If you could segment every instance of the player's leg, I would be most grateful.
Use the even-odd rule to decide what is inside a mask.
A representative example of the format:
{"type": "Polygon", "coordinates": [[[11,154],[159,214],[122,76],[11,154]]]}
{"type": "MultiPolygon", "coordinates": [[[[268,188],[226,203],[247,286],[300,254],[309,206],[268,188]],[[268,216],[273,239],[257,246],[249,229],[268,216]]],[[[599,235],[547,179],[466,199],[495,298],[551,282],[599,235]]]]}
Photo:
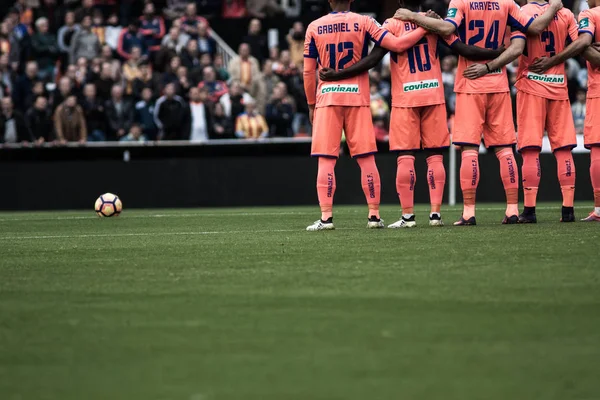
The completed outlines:
{"type": "Polygon", "coordinates": [[[448,129],[446,107],[444,103],[439,105],[425,107],[422,113],[421,122],[421,138],[422,146],[427,154],[427,179],[429,188],[430,202],[431,207],[430,212],[430,220],[429,222],[431,226],[443,226],[441,215],[441,207],[446,179],[446,172],[443,161],[442,150],[447,149],[450,144],[450,138],[448,129]]]}
{"type": "Polygon", "coordinates": [[[557,172],[562,194],[563,200],[561,212],[561,222],[575,222],[574,205],[574,196],[575,190],[576,172],[572,154],[572,149],[577,146],[576,133],[569,100],[548,100],[548,111],[546,123],[549,140],[557,162],[557,172]]]}
{"type": "Polygon", "coordinates": [[[384,226],[379,214],[381,183],[379,172],[375,162],[374,154],[377,152],[377,149],[372,120],[371,112],[369,107],[343,107],[344,111],[344,115],[343,126],[345,133],[351,156],[355,158],[361,170],[361,178],[362,186],[367,202],[369,210],[367,228],[383,228],[384,226]]]}
{"type": "Polygon", "coordinates": [[[516,143],[516,136],[513,121],[512,105],[510,95],[507,91],[506,93],[500,93],[488,94],[488,113],[484,130],[484,141],[487,146],[494,149],[500,165],[500,173],[505,191],[507,205],[504,218],[502,224],[514,224],[518,223],[518,203],[519,175],[518,168],[513,151],[513,147],[516,143]]]}
{"type": "Polygon", "coordinates": [[[479,152],[479,147],[486,115],[487,99],[485,94],[473,94],[457,93],[456,98],[456,108],[455,123],[453,137],[453,143],[461,148],[462,152],[460,170],[460,177],[461,189],[463,197],[463,212],[461,218],[453,225],[457,226],[476,225],[475,212],[476,191],[478,186],[480,175],[478,158],[479,152]]]}
{"type": "Polygon", "coordinates": [[[590,156],[591,160],[590,165],[590,174],[594,195],[594,209],[584,221],[589,222],[593,221],[600,222],[600,113],[594,111],[598,110],[600,106],[600,98],[588,98],[586,105],[587,112],[584,127],[584,140],[585,146],[591,150],[590,156]]]}
{"type": "Polygon", "coordinates": [[[541,168],[539,158],[540,151],[541,151],[547,111],[546,106],[546,99],[523,92],[519,91],[517,97],[518,149],[523,159],[522,170],[521,168],[524,197],[524,210],[519,216],[519,223],[537,223],[536,210],[537,195],[541,177],[541,168]]]}
{"type": "Polygon", "coordinates": [[[313,123],[313,134],[311,151],[311,155],[318,158],[317,189],[317,193],[321,210],[321,219],[306,228],[309,231],[328,230],[334,229],[333,220],[333,200],[336,186],[336,182],[334,169],[339,152],[342,128],[342,111],[339,107],[331,106],[329,107],[316,108],[313,123]]]}
{"type": "Polygon", "coordinates": [[[402,209],[402,214],[400,219],[396,222],[388,226],[388,228],[408,228],[416,226],[414,211],[414,189],[416,180],[416,176],[414,164],[415,161],[414,152],[421,148],[420,139],[420,108],[408,108],[392,107],[390,123],[390,150],[397,153],[396,189],[402,209]]]}

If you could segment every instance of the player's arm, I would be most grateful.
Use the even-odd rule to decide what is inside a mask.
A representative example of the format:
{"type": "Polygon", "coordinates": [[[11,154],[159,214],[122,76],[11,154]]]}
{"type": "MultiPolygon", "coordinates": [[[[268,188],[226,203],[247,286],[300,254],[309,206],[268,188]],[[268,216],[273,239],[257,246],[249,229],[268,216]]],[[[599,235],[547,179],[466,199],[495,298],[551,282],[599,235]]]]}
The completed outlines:
{"type": "Polygon", "coordinates": [[[561,52],[552,57],[545,57],[539,58],[529,67],[529,71],[540,74],[555,66],[560,64],[571,58],[580,54],[590,46],[593,38],[590,34],[583,32],[578,38],[570,44],[561,52]]]}
{"type": "Polygon", "coordinates": [[[359,75],[369,70],[377,65],[381,61],[388,51],[380,47],[375,47],[370,53],[369,55],[358,62],[347,68],[345,68],[339,71],[329,68],[322,68],[319,73],[320,79],[324,81],[335,81],[352,77],[359,75]]]}
{"type": "Polygon", "coordinates": [[[583,53],[584,58],[594,67],[600,67],[600,52],[598,49],[600,46],[600,44],[594,44],[594,45],[587,48],[583,53]]]}
{"type": "Polygon", "coordinates": [[[476,46],[468,45],[461,41],[456,35],[453,34],[442,38],[447,45],[455,52],[459,55],[471,61],[479,61],[492,60],[500,56],[504,50],[504,46],[496,50],[481,48],[476,46]]]}
{"type": "MultiPolygon", "coordinates": [[[[540,35],[549,25],[553,20],[556,14],[563,6],[562,1],[560,0],[549,0],[549,6],[543,14],[535,18],[533,22],[529,23],[529,27],[525,25],[526,31],[523,32],[533,36],[540,35]]],[[[514,7],[517,13],[523,14],[519,7],[518,7],[515,2],[514,7]]],[[[523,18],[529,18],[531,17],[525,16],[520,16],[523,18]]],[[[511,9],[511,15],[513,14],[511,9]]]]}
{"type": "Polygon", "coordinates": [[[312,124],[314,110],[316,102],[316,96],[317,80],[316,76],[318,52],[310,27],[306,34],[304,49],[304,65],[303,70],[304,88],[308,106],[309,108],[309,119],[312,124]]]}
{"type": "Polygon", "coordinates": [[[466,69],[462,75],[468,79],[477,79],[491,72],[499,69],[512,62],[522,54],[525,48],[526,40],[522,38],[516,38],[511,41],[511,45],[498,57],[486,64],[473,64],[466,69]]]}
{"type": "Polygon", "coordinates": [[[386,31],[381,37],[377,44],[382,47],[388,50],[398,53],[402,53],[416,45],[428,32],[424,29],[420,27],[407,34],[398,37],[386,31]]]}
{"type": "Polygon", "coordinates": [[[430,32],[438,34],[442,36],[448,36],[452,34],[456,31],[456,26],[454,23],[447,20],[443,20],[429,17],[409,10],[400,8],[396,11],[394,18],[404,21],[408,21],[414,23],[430,32]]]}

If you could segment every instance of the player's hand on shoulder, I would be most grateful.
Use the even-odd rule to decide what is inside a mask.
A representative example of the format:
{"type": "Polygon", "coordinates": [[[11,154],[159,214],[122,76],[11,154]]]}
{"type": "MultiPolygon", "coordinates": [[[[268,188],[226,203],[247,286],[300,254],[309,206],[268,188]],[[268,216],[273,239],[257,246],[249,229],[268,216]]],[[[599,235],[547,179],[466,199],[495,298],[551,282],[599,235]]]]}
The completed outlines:
{"type": "Polygon", "coordinates": [[[415,13],[407,9],[401,8],[399,8],[396,12],[394,16],[395,19],[397,19],[405,21],[411,21],[413,18],[414,14],[415,13]]]}
{"type": "Polygon", "coordinates": [[[438,15],[435,11],[431,10],[428,10],[425,15],[430,18],[438,19],[440,20],[442,19],[440,15],[438,15]]]}
{"type": "Polygon", "coordinates": [[[322,68],[319,72],[319,78],[323,81],[334,81],[336,77],[336,72],[334,69],[328,68],[322,68]]]}
{"type": "Polygon", "coordinates": [[[538,58],[530,65],[529,70],[534,73],[541,74],[548,70],[551,66],[551,59],[547,57],[542,57],[538,58]]]}
{"type": "Polygon", "coordinates": [[[488,73],[488,67],[484,64],[472,64],[463,72],[463,76],[468,79],[472,80],[477,79],[484,76],[488,73]]]}
{"type": "Polygon", "coordinates": [[[559,10],[563,8],[563,4],[561,0],[549,0],[549,2],[550,6],[556,8],[554,9],[559,10]]]}
{"type": "Polygon", "coordinates": [[[592,48],[595,49],[595,50],[600,52],[600,42],[597,42],[592,44],[592,48]]]}

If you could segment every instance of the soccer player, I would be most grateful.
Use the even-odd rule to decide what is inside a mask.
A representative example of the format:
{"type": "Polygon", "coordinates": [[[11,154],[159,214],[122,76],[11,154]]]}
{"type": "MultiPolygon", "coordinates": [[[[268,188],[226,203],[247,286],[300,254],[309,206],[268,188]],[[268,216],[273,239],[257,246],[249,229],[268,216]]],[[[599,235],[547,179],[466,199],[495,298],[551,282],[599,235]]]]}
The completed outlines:
{"type": "Polygon", "coordinates": [[[342,130],[344,130],[351,155],[357,160],[361,170],[362,187],[366,197],[369,211],[367,228],[383,228],[384,226],[379,214],[380,192],[380,178],[373,154],[377,151],[370,110],[369,78],[366,72],[357,76],[343,80],[335,84],[320,82],[317,87],[317,64],[338,70],[348,67],[368,55],[368,40],[372,40],[379,45],[395,52],[402,52],[411,47],[424,37],[426,31],[420,28],[400,38],[390,34],[373,19],[369,17],[349,12],[351,0],[328,0],[333,12],[312,22],[306,31],[304,54],[304,84],[313,130],[311,155],[318,158],[317,192],[321,210],[321,219],[308,227],[307,231],[334,230],[332,208],[336,184],[334,169],[339,152],[342,130]]]}
{"type": "MultiPolygon", "coordinates": [[[[570,105],[564,63],[560,63],[541,74],[533,73],[529,68],[534,61],[541,57],[550,57],[564,50],[568,42],[577,40],[578,34],[577,22],[571,10],[564,8],[557,13],[555,18],[541,35],[527,37],[518,31],[513,32],[511,39],[526,41],[526,50],[520,58],[516,81],[517,95],[518,148],[523,158],[522,177],[524,196],[524,211],[519,217],[519,223],[537,223],[535,208],[541,173],[539,155],[541,150],[544,131],[547,131],[551,146],[557,161],[558,175],[563,198],[561,222],[575,222],[574,211],[575,167],[571,151],[577,144],[575,128],[570,105]]],[[[531,0],[521,10],[526,14],[532,17],[542,14],[549,5],[546,1],[531,0]]]]}
{"type": "Polygon", "coordinates": [[[590,9],[582,12],[579,17],[579,37],[560,53],[546,57],[540,58],[533,63],[529,69],[535,73],[542,74],[563,64],[567,59],[582,53],[587,60],[588,74],[588,88],[586,108],[587,112],[584,127],[584,141],[585,147],[591,150],[590,174],[594,193],[595,209],[581,221],[592,222],[600,222],[600,112],[600,57],[600,53],[595,46],[591,46],[593,42],[600,42],[600,0],[588,0],[590,9]]]}
{"type": "MultiPolygon", "coordinates": [[[[478,148],[483,134],[484,145],[493,148],[500,163],[500,171],[507,198],[507,206],[503,224],[513,224],[518,222],[518,171],[512,148],[517,141],[513,123],[511,102],[505,65],[513,61],[522,53],[525,43],[521,41],[513,41],[509,47],[497,58],[485,64],[476,64],[460,56],[455,86],[457,97],[453,143],[462,147],[460,175],[464,206],[461,218],[455,225],[475,225],[475,197],[479,179],[478,148]]],[[[483,1],[451,0],[446,19],[438,20],[404,9],[398,10],[395,17],[402,20],[414,22],[430,31],[448,36],[458,30],[462,41],[470,45],[496,50],[502,42],[507,25],[527,34],[539,35],[549,24],[562,6],[561,0],[550,0],[550,5],[544,13],[535,19],[522,12],[513,0],[489,0],[483,1]]]]}
{"type": "MultiPolygon", "coordinates": [[[[450,145],[441,68],[438,55],[438,35],[429,33],[405,53],[391,53],[392,107],[390,126],[390,150],[398,153],[397,165],[396,186],[402,209],[402,218],[387,228],[408,228],[416,226],[414,211],[414,189],[416,177],[414,163],[416,151],[425,150],[427,154],[427,176],[431,206],[429,222],[431,226],[442,226],[441,207],[446,178],[442,151],[450,145]]],[[[320,74],[321,80],[336,80],[348,78],[364,72],[378,64],[388,51],[376,46],[367,57],[350,67],[337,72],[327,68],[321,70],[320,74]]],[[[502,51],[485,49],[466,45],[453,35],[448,40],[452,48],[463,56],[471,59],[486,60],[496,58],[502,51]]],[[[385,29],[396,36],[406,35],[419,28],[413,24],[390,18],[383,23],[385,29]]],[[[399,5],[418,12],[420,8],[420,0],[400,0],[399,5]]]]}

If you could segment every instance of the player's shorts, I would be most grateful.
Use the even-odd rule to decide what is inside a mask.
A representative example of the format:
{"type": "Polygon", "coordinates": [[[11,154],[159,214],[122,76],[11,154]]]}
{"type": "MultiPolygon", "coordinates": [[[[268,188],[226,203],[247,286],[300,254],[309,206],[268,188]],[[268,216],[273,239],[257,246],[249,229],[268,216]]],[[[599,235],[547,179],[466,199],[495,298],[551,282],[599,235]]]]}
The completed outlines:
{"type": "Polygon", "coordinates": [[[461,145],[480,146],[482,135],[486,147],[510,146],[516,144],[516,137],[513,120],[512,105],[509,92],[503,93],[486,93],[478,94],[456,93],[456,108],[454,130],[452,140],[454,144],[461,145]]]}
{"type": "Polygon", "coordinates": [[[518,146],[519,151],[525,148],[537,148],[541,149],[543,139],[544,131],[547,131],[552,151],[564,148],[575,148],[577,144],[576,132],[569,100],[554,100],[548,99],[518,90],[517,97],[518,146]]]}
{"type": "Polygon", "coordinates": [[[584,124],[584,144],[586,148],[600,146],[600,112],[597,111],[600,110],[600,98],[588,98],[586,104],[586,116],[584,124]]]}
{"type": "Polygon", "coordinates": [[[440,149],[449,147],[450,143],[450,139],[447,122],[447,114],[445,104],[410,108],[398,107],[392,107],[390,125],[390,133],[389,138],[391,151],[414,151],[424,149],[440,149]]]}
{"type": "Polygon", "coordinates": [[[329,106],[325,107],[316,108],[314,114],[311,156],[339,157],[340,145],[343,130],[345,134],[351,157],[357,157],[377,153],[377,148],[370,107],[329,106]]]}

